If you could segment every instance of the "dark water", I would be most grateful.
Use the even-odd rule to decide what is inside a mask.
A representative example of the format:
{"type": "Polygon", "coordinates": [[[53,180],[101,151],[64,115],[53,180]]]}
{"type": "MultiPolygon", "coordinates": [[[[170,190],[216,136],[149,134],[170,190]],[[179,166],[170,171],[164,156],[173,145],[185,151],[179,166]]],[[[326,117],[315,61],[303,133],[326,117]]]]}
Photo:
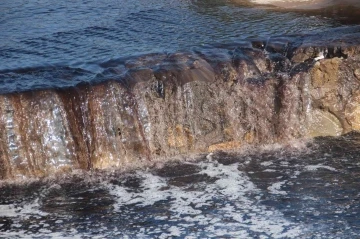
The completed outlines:
{"type": "Polygon", "coordinates": [[[161,168],[154,168],[121,174],[114,172],[94,172],[90,174],[80,174],[58,179],[50,179],[19,185],[3,185],[0,191],[0,238],[356,238],[360,236],[360,135],[352,134],[344,137],[332,138],[320,138],[300,149],[281,147],[273,145],[245,153],[219,153],[201,156],[196,163],[183,161],[170,163],[161,168]]]}
{"type": "Polygon", "coordinates": [[[144,54],[157,53],[171,53],[179,51],[191,51],[195,48],[199,48],[238,42],[245,39],[306,32],[320,31],[344,25],[342,20],[318,14],[311,14],[300,12],[279,12],[266,9],[235,5],[225,0],[145,0],[136,1],[120,0],[82,1],[78,0],[70,1],[60,1],[38,0],[34,1],[12,0],[1,0],[0,8],[0,93],[77,85],[80,82],[92,82],[103,77],[102,73],[109,67],[109,63],[120,65],[125,64],[127,59],[144,54]]]}

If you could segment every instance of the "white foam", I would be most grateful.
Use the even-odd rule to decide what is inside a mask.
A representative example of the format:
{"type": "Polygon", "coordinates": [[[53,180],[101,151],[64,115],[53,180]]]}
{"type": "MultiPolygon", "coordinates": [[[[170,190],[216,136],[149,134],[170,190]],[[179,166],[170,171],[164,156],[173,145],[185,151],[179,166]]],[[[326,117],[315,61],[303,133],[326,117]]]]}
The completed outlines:
{"type": "MultiPolygon", "coordinates": [[[[22,230],[20,230],[15,232],[11,232],[5,231],[6,232],[1,232],[0,237],[0,238],[13,239],[24,238],[22,239],[39,238],[44,238],[63,239],[80,239],[84,238],[84,235],[76,234],[74,234],[70,236],[64,235],[63,233],[59,232],[53,232],[46,230],[42,230],[42,234],[38,233],[36,235],[32,234],[29,234],[29,232],[22,230]]],[[[91,238],[96,238],[92,236],[91,236],[91,238]]]]}
{"type": "Polygon", "coordinates": [[[268,187],[269,192],[273,194],[285,195],[288,193],[285,191],[280,190],[282,186],[283,185],[287,182],[286,181],[282,181],[282,182],[273,183],[272,185],[268,187]]]}
{"type": "Polygon", "coordinates": [[[274,169],[267,169],[263,170],[263,172],[276,172],[276,170],[274,169]]]}
{"type": "Polygon", "coordinates": [[[338,171],[334,168],[329,166],[321,165],[323,164],[319,164],[317,165],[308,165],[304,167],[305,170],[310,171],[317,171],[319,169],[327,169],[327,170],[336,172],[338,171]]]}
{"type": "Polygon", "coordinates": [[[266,161],[259,164],[263,166],[266,167],[267,167],[274,164],[273,163],[272,161],[266,161]]]}
{"type": "MultiPolygon", "coordinates": [[[[224,165],[211,162],[198,163],[202,169],[201,174],[206,174],[211,177],[218,178],[214,183],[208,182],[195,182],[188,186],[192,189],[174,186],[167,183],[168,179],[157,176],[149,172],[137,172],[138,176],[144,179],[142,183],[143,191],[138,193],[127,190],[123,187],[118,185],[108,186],[110,193],[118,199],[114,208],[120,212],[121,207],[135,203],[142,206],[150,206],[162,200],[172,199],[166,203],[170,204],[169,211],[169,216],[159,216],[155,218],[162,221],[159,226],[161,228],[147,228],[145,235],[150,236],[158,231],[162,232],[160,238],[179,237],[193,238],[206,237],[218,237],[247,238],[257,232],[272,238],[279,238],[290,237],[295,238],[305,231],[305,227],[291,222],[285,219],[283,215],[278,211],[261,205],[253,196],[262,192],[249,180],[245,173],[238,170],[238,164],[228,165],[224,165]],[[214,207],[215,212],[203,213],[203,206],[214,207]],[[186,229],[194,226],[202,228],[194,232],[186,229]]],[[[145,234],[139,231],[136,237],[141,237],[145,234]]],[[[274,185],[274,191],[278,186],[274,185]]]]}
{"type": "Polygon", "coordinates": [[[0,216],[3,217],[15,217],[17,216],[16,209],[15,205],[11,204],[9,205],[0,205],[0,216]]]}
{"type": "MultiPolygon", "coordinates": [[[[159,222],[146,227],[138,226],[127,229],[119,228],[119,233],[113,227],[110,231],[106,226],[100,224],[101,236],[114,236],[116,232],[122,238],[169,238],[173,237],[190,238],[219,238],[223,237],[238,238],[250,238],[256,236],[260,238],[298,238],[307,230],[307,226],[287,220],[281,212],[273,208],[267,207],[259,203],[262,197],[262,191],[255,186],[245,172],[239,170],[239,164],[224,165],[211,161],[211,154],[208,162],[195,163],[202,170],[198,173],[214,178],[210,181],[196,182],[180,187],[169,183],[169,178],[159,176],[147,171],[136,171],[134,176],[141,179],[140,187],[134,189],[109,183],[107,179],[102,180],[101,186],[109,191],[115,198],[114,211],[120,214],[124,213],[124,207],[132,209],[137,206],[140,210],[144,207],[150,207],[161,204],[165,200],[166,213],[155,214],[151,219],[159,222]],[[189,230],[189,228],[196,228],[196,230],[189,230]]],[[[5,232],[4,238],[29,238],[29,231],[22,231],[20,227],[15,229],[16,222],[20,226],[22,219],[32,216],[42,217],[48,215],[42,211],[38,200],[20,205],[0,205],[0,216],[10,217],[14,219],[13,227],[16,232],[5,232]]],[[[57,232],[52,232],[52,226],[44,226],[36,232],[36,236],[51,238],[81,238],[89,235],[84,232],[75,231],[57,232]]],[[[286,195],[285,191],[281,190],[286,181],[273,183],[268,189],[271,194],[286,195]]],[[[132,218],[135,222],[142,219],[143,215],[140,213],[132,218]]],[[[45,198],[49,189],[62,189],[58,184],[51,188],[44,191],[45,198]]],[[[53,223],[58,224],[65,222],[65,218],[59,218],[53,223]]],[[[272,162],[262,162],[262,166],[271,166],[272,162]]],[[[95,223],[90,220],[85,223],[95,223]]]]}
{"type": "Polygon", "coordinates": [[[48,215],[48,214],[40,210],[39,199],[37,199],[33,201],[28,203],[23,203],[23,205],[10,204],[6,205],[0,205],[0,217],[20,217],[25,219],[30,217],[31,216],[44,216],[48,215]]]}

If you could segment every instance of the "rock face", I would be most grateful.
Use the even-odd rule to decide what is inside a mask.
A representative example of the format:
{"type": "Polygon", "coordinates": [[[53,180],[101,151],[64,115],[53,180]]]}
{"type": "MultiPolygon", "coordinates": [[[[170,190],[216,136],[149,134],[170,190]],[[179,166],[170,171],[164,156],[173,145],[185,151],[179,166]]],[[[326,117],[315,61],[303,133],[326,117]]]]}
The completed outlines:
{"type": "Polygon", "coordinates": [[[0,96],[0,179],[47,175],[77,169],[94,169],[119,168],[145,161],[164,158],[180,154],[207,152],[237,148],[247,144],[256,144],[282,142],[298,138],[341,134],[360,129],[360,29],[338,37],[310,36],[274,37],[265,41],[259,40],[236,46],[231,45],[218,49],[211,49],[195,54],[180,54],[144,56],[126,63],[125,70],[109,67],[107,81],[92,85],[81,85],[71,88],[6,94],[0,96]]]}

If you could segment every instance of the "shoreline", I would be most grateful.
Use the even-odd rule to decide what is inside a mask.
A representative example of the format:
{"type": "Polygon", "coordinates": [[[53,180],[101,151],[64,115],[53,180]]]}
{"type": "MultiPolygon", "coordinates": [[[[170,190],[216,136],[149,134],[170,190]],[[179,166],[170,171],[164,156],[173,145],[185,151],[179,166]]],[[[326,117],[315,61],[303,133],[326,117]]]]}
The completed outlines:
{"type": "Polygon", "coordinates": [[[267,0],[230,0],[234,5],[263,8],[271,11],[283,13],[289,12],[290,13],[296,13],[308,15],[310,17],[316,15],[321,16],[325,18],[329,18],[334,19],[346,25],[356,25],[360,24],[360,18],[358,17],[360,14],[360,2],[354,0],[344,1],[336,1],[330,0],[326,1],[322,0],[318,0],[310,1],[312,0],[295,1],[267,0]]]}
{"type": "Polygon", "coordinates": [[[340,6],[348,6],[360,8],[360,2],[355,0],[250,0],[250,2],[254,4],[265,5],[270,5],[287,9],[312,10],[340,6]]]}

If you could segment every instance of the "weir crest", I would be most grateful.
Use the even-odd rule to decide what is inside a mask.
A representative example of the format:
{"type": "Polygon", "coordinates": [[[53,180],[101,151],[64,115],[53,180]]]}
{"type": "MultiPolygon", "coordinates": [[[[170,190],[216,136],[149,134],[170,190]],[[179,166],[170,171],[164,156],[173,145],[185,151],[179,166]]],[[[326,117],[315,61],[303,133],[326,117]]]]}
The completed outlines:
{"type": "Polygon", "coordinates": [[[68,88],[6,93],[0,96],[0,179],[44,176],[79,169],[93,169],[120,168],[139,162],[170,157],[181,154],[210,152],[238,148],[248,144],[255,145],[282,142],[294,139],[322,136],[337,136],[360,128],[360,27],[344,28],[341,33],[328,32],[309,35],[301,35],[251,40],[237,44],[224,45],[218,48],[203,49],[198,52],[148,55],[129,60],[123,66],[110,65],[104,73],[106,80],[92,84],[81,84],[68,88]]]}

